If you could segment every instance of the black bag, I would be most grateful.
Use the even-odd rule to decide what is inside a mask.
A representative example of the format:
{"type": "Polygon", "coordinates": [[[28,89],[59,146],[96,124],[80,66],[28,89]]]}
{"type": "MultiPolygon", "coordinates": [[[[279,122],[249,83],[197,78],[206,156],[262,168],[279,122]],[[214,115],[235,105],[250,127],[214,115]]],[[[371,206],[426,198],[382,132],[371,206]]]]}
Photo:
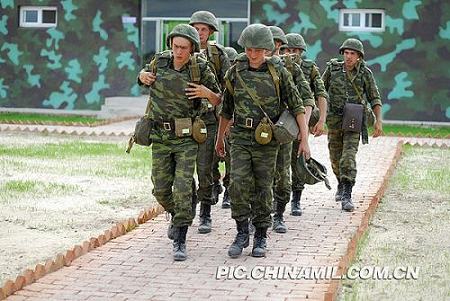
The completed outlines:
{"type": "Polygon", "coordinates": [[[152,120],[145,116],[142,116],[136,123],[134,134],[134,142],[137,144],[144,146],[149,146],[152,144],[152,140],[150,138],[151,131],[153,126],[153,124],[152,120]]]}
{"type": "Polygon", "coordinates": [[[362,104],[350,103],[346,103],[344,107],[343,113],[342,126],[342,130],[350,132],[353,132],[360,133],[362,129],[363,121],[364,107],[362,104]]]}

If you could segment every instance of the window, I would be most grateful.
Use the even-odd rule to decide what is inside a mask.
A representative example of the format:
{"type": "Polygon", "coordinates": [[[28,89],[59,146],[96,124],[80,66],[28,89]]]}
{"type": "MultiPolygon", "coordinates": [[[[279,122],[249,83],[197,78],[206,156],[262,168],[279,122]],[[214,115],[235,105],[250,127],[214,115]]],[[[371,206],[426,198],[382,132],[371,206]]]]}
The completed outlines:
{"type": "Polygon", "coordinates": [[[57,7],[48,7],[28,6],[24,6],[20,8],[20,27],[55,27],[57,23],[57,7]]]}
{"type": "Polygon", "coordinates": [[[342,31],[365,31],[380,32],[384,31],[384,10],[374,9],[340,9],[339,30],[342,31]]]}

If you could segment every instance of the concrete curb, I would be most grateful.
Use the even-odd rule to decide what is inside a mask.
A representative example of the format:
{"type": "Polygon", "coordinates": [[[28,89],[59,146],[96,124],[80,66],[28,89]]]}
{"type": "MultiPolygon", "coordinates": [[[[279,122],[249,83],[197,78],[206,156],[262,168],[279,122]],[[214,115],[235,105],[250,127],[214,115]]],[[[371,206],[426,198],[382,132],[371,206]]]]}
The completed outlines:
{"type": "Polygon", "coordinates": [[[105,244],[109,241],[120,236],[124,235],[149,220],[155,218],[165,211],[159,204],[141,211],[137,218],[132,218],[119,222],[114,226],[107,230],[102,234],[97,237],[93,237],[85,241],[81,245],[77,245],[63,253],[58,254],[53,260],[51,259],[47,260],[44,264],[38,264],[32,269],[27,269],[14,280],[7,280],[4,285],[0,289],[0,300],[3,300],[12,295],[26,286],[33,283],[44,276],[60,269],[66,266],[70,266],[75,259],[86,254],[92,250],[105,244]]]}

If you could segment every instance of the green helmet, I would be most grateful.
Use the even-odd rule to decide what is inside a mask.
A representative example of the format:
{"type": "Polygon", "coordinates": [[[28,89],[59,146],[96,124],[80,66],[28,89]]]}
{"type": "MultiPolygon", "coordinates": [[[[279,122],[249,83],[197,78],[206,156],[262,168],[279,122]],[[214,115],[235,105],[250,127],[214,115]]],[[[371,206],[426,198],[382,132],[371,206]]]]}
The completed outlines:
{"type": "Polygon", "coordinates": [[[200,23],[208,25],[215,31],[219,31],[219,25],[215,15],[208,11],[196,11],[191,16],[189,24],[192,25],[198,23],[200,23]]]}
{"type": "Polygon", "coordinates": [[[238,54],[236,50],[234,48],[230,47],[224,47],[224,51],[227,55],[231,63],[232,62],[233,62],[237,56],[238,54]]]}
{"type": "Polygon", "coordinates": [[[299,175],[301,175],[301,180],[305,183],[311,185],[315,184],[319,182],[323,181],[328,189],[331,190],[331,187],[327,178],[327,171],[326,167],[314,159],[312,158],[305,160],[304,156],[300,156],[297,160],[297,164],[295,166],[299,175]]]}
{"type": "Polygon", "coordinates": [[[289,48],[299,48],[305,51],[307,50],[307,46],[303,37],[302,36],[302,35],[295,33],[288,33],[290,34],[286,34],[287,46],[289,48]]]}
{"type": "Polygon", "coordinates": [[[359,52],[362,58],[364,58],[364,51],[362,42],[359,40],[354,38],[350,38],[345,40],[339,49],[339,53],[342,54],[345,49],[350,49],[359,52]]]}
{"type": "Polygon", "coordinates": [[[194,46],[194,52],[200,52],[200,38],[198,33],[196,29],[193,27],[189,25],[185,24],[177,24],[172,30],[169,34],[166,39],[166,43],[168,47],[171,47],[171,42],[173,37],[177,37],[177,36],[186,38],[192,42],[194,46]]]}
{"type": "Polygon", "coordinates": [[[272,32],[273,38],[275,40],[279,40],[283,43],[281,44],[287,44],[288,42],[286,39],[284,31],[279,27],[275,26],[269,26],[270,31],[272,32]]]}
{"type": "Polygon", "coordinates": [[[275,48],[274,42],[273,40],[273,36],[270,30],[266,25],[262,24],[251,24],[246,27],[242,32],[239,38],[238,43],[241,47],[246,48],[258,48],[265,49],[271,51],[275,48]]]}

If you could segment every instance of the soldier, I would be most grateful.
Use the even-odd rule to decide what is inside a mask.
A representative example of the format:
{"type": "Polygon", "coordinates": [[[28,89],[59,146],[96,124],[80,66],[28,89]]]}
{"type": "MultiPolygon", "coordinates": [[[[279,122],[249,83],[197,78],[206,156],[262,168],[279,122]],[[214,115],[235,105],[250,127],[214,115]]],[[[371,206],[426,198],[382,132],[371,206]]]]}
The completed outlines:
{"type": "MultiPolygon", "coordinates": [[[[291,153],[294,152],[297,159],[298,143],[294,151],[292,149],[292,143],[280,144],[280,149],[277,155],[275,173],[275,179],[273,188],[274,200],[273,230],[278,233],[285,233],[287,230],[283,216],[286,205],[290,200],[291,188],[291,184],[290,180],[291,176],[290,168],[291,160],[291,153]]],[[[290,67],[287,69],[293,77],[294,82],[300,94],[305,110],[310,112],[314,106],[314,100],[309,86],[299,65],[292,61],[290,67]]],[[[273,36],[275,47],[271,53],[273,56],[280,57],[280,48],[288,42],[282,29],[276,26],[269,26],[273,36]]],[[[284,66],[286,66],[286,60],[291,57],[281,56],[284,66]]]]}
{"type": "MultiPolygon", "coordinates": [[[[218,195],[223,192],[219,181],[213,183],[212,172],[212,162],[215,155],[214,148],[215,139],[217,131],[217,119],[215,106],[209,105],[207,113],[202,116],[203,121],[207,124],[207,139],[203,144],[199,145],[199,149],[197,159],[197,173],[199,181],[198,197],[200,204],[200,217],[198,231],[201,233],[210,233],[212,222],[211,213],[211,206],[218,202],[218,195]]],[[[218,83],[223,86],[223,81],[226,70],[231,66],[222,46],[213,42],[208,41],[209,37],[216,31],[219,31],[219,26],[216,18],[210,11],[197,11],[192,14],[189,24],[195,27],[200,37],[200,45],[201,51],[205,54],[210,66],[214,72],[218,83]]]]}
{"type": "Polygon", "coordinates": [[[379,137],[382,133],[381,108],[382,104],[379,92],[375,80],[371,71],[367,66],[364,60],[364,50],[361,41],[351,38],[344,41],[342,45],[339,49],[339,53],[343,55],[344,61],[333,59],[328,62],[326,69],[322,77],[327,91],[329,95],[329,113],[326,120],[328,128],[328,147],[333,171],[338,181],[338,185],[335,200],[341,202],[342,209],[346,211],[354,211],[354,206],[351,198],[352,188],[354,185],[357,171],[355,159],[359,144],[361,134],[363,144],[368,143],[367,127],[369,122],[368,120],[372,114],[372,108],[375,115],[374,133],[372,137],[379,137]],[[365,111],[363,115],[363,124],[361,132],[344,131],[342,128],[344,106],[348,103],[358,103],[363,104],[365,111]],[[367,107],[369,102],[371,108],[367,107]]]}
{"type": "MultiPolygon", "coordinates": [[[[306,115],[307,121],[312,128],[312,134],[317,137],[323,134],[327,107],[327,100],[328,95],[325,89],[320,73],[319,69],[315,62],[302,58],[303,54],[307,49],[307,47],[303,37],[299,34],[295,33],[290,33],[286,35],[287,45],[284,49],[286,54],[287,53],[295,55],[296,61],[300,66],[309,84],[319,108],[318,113],[317,110],[313,110],[314,113],[312,117],[310,112],[307,111],[306,115]],[[317,121],[317,112],[319,116],[317,121]]],[[[297,169],[294,167],[297,160],[295,152],[293,150],[291,165],[293,171],[292,176],[292,190],[291,211],[291,215],[296,216],[301,216],[302,212],[300,204],[301,195],[305,184],[301,179],[301,175],[297,174],[297,169]]],[[[294,142],[293,148],[296,149],[296,142],[294,142]]],[[[312,108],[314,109],[314,102],[312,108]]]]}
{"type": "Polygon", "coordinates": [[[306,138],[307,130],[304,118],[304,108],[299,102],[300,97],[289,73],[280,63],[280,59],[265,58],[265,51],[272,51],[274,47],[273,38],[269,28],[261,24],[253,24],[246,27],[241,34],[238,41],[239,45],[245,48],[245,53],[238,55],[235,63],[226,74],[226,89],[224,90],[223,107],[220,114],[219,127],[216,145],[216,152],[221,156],[225,155],[224,138],[225,129],[234,115],[234,125],[231,130],[230,142],[231,146],[231,181],[230,186],[232,218],[236,219],[237,233],[234,241],[229,248],[228,255],[233,258],[239,257],[243,249],[249,245],[249,219],[252,218],[252,222],[256,229],[253,242],[252,257],[265,257],[267,230],[271,223],[271,210],[273,175],[275,170],[276,157],[279,147],[278,142],[271,140],[271,132],[267,122],[269,117],[273,122],[280,115],[286,104],[281,104],[280,100],[286,103],[295,116],[300,130],[299,137],[301,141],[298,152],[308,158],[310,155],[309,146],[306,138]],[[275,83],[274,72],[280,80],[275,83]]]}
{"type": "Polygon", "coordinates": [[[151,136],[152,142],[152,180],[154,187],[153,193],[156,199],[173,218],[169,230],[169,236],[173,238],[173,256],[176,261],[186,260],[186,235],[193,218],[191,207],[191,184],[198,148],[198,143],[191,138],[192,119],[198,114],[200,99],[206,99],[216,106],[220,101],[219,88],[206,60],[193,56],[194,51],[199,51],[200,44],[198,32],[192,26],[185,24],[176,25],[167,37],[167,44],[172,50],[158,53],[150,64],[153,68],[148,71],[142,70],[138,77],[138,84],[150,87],[151,97],[151,105],[150,116],[154,124],[151,136]],[[193,83],[194,75],[192,69],[198,68],[199,78],[199,84],[193,83]]]}
{"type": "MultiPolygon", "coordinates": [[[[213,180],[215,184],[215,187],[217,187],[216,183],[219,183],[220,188],[220,181],[221,175],[219,171],[219,162],[224,160],[225,164],[225,174],[222,182],[225,189],[222,202],[222,208],[225,209],[231,208],[231,200],[229,196],[230,167],[230,163],[229,146],[228,138],[230,129],[230,127],[228,127],[225,133],[226,138],[225,140],[226,154],[224,158],[221,158],[215,154],[214,159],[212,171],[213,173],[213,180]]],[[[238,54],[234,48],[230,47],[225,47],[224,50],[230,62],[230,64],[234,64],[234,62],[238,54]]],[[[221,192],[220,190],[216,189],[216,193],[217,197],[221,192]]],[[[232,126],[232,120],[229,125],[232,126]]]]}

